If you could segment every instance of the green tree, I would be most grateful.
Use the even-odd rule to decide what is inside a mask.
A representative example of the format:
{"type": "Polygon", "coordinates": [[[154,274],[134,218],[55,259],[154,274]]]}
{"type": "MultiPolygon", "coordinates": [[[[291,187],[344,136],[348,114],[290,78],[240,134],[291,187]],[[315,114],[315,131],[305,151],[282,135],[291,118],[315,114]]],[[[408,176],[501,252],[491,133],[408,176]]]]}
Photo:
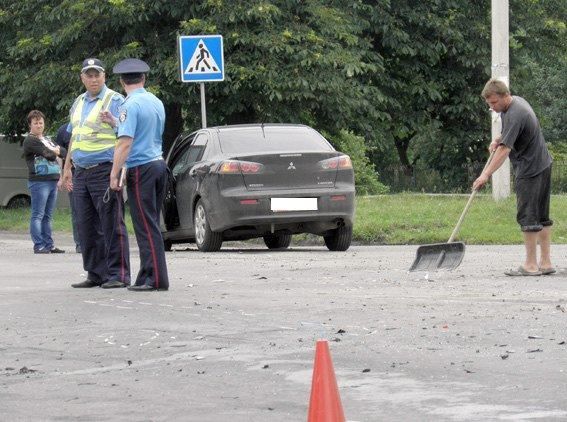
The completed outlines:
{"type": "MultiPolygon", "coordinates": [[[[189,2],[180,0],[44,0],[32,2],[0,0],[0,132],[13,136],[26,130],[25,115],[32,108],[41,108],[55,124],[65,121],[72,99],[82,91],[79,75],[81,61],[87,56],[99,56],[111,71],[112,65],[124,57],[141,57],[151,65],[148,88],[165,101],[167,114],[166,147],[181,130],[200,128],[200,99],[197,85],[179,83],[176,39],[179,34],[222,34],[224,38],[226,82],[206,84],[208,125],[256,122],[292,122],[309,124],[339,140],[342,130],[365,137],[366,152],[382,174],[391,165],[403,165],[408,174],[416,168],[433,169],[447,186],[466,188],[468,165],[484,161],[490,126],[487,108],[478,94],[490,73],[490,3],[461,0],[300,0],[201,0],[189,2]]],[[[514,92],[527,98],[538,114],[549,142],[565,141],[566,62],[565,23],[567,4],[564,0],[511,0],[511,85],[514,92]]],[[[108,84],[117,90],[117,79],[109,72],[108,84]]]]}
{"type": "MultiPolygon", "coordinates": [[[[490,3],[459,0],[437,0],[422,2],[411,0],[386,0],[368,1],[360,9],[360,19],[365,21],[365,32],[371,40],[374,52],[380,59],[377,63],[378,69],[369,82],[383,94],[374,98],[376,108],[387,113],[388,118],[377,122],[373,136],[375,144],[372,160],[382,172],[390,166],[402,165],[408,175],[412,175],[416,168],[433,170],[441,177],[443,185],[452,188],[468,188],[468,168],[485,160],[490,128],[487,108],[479,94],[486,80],[490,77],[491,55],[491,38],[490,3]]],[[[511,83],[514,90],[528,99],[541,117],[543,127],[551,140],[560,139],[564,133],[566,115],[563,111],[566,99],[565,46],[565,19],[567,2],[560,0],[512,0],[510,4],[511,60],[511,83]]]]}
{"type": "Polygon", "coordinates": [[[528,99],[539,118],[546,141],[554,144],[567,142],[567,115],[564,111],[567,107],[567,2],[560,0],[547,0],[527,1],[512,0],[511,5],[511,55],[512,59],[511,72],[511,88],[512,92],[528,99]]]}
{"type": "Polygon", "coordinates": [[[387,111],[389,118],[379,124],[375,135],[381,147],[373,157],[379,169],[400,163],[410,175],[418,165],[437,169],[446,179],[454,181],[455,186],[461,185],[466,178],[463,168],[468,162],[476,160],[487,141],[486,121],[483,114],[484,107],[478,93],[489,74],[490,46],[490,30],[487,30],[489,10],[484,2],[472,2],[456,0],[439,0],[424,2],[409,0],[389,1],[367,1],[365,15],[369,17],[368,34],[372,40],[374,51],[381,57],[382,71],[375,74],[371,82],[386,94],[376,99],[376,107],[382,107],[387,111]]]}
{"type": "MultiPolygon", "coordinates": [[[[233,1],[212,0],[189,2],[178,0],[143,0],[136,2],[121,0],[46,0],[39,2],[1,2],[0,22],[6,30],[0,42],[2,65],[0,72],[0,131],[13,135],[25,130],[24,116],[30,108],[41,108],[55,121],[63,121],[73,99],[82,89],[78,76],[84,57],[98,56],[109,68],[123,57],[139,57],[150,63],[149,88],[165,102],[167,114],[166,142],[170,143],[179,130],[200,128],[199,95],[196,85],[179,83],[176,44],[178,34],[223,34],[226,66],[226,82],[207,84],[208,121],[209,125],[254,122],[302,122],[333,132],[352,127],[369,129],[368,123],[381,116],[368,99],[377,89],[365,84],[360,76],[375,70],[376,66],[366,58],[370,51],[368,41],[360,36],[362,29],[350,11],[349,1],[233,1]]],[[[117,87],[116,80],[109,72],[111,86],[117,87]]]]}

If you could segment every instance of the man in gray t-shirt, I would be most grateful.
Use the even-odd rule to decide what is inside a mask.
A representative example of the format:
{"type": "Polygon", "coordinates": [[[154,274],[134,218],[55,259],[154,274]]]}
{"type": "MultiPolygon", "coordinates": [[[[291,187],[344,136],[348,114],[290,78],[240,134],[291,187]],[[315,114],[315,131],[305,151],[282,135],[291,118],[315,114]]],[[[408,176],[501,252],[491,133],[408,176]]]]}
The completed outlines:
{"type": "Polygon", "coordinates": [[[517,96],[511,96],[511,101],[509,107],[501,113],[502,127],[501,144],[510,148],[510,152],[509,157],[513,167],[516,179],[521,178],[528,178],[536,176],[551,165],[552,161],[551,157],[548,151],[536,116],[531,107],[525,99],[517,96]]]}
{"type": "Polygon", "coordinates": [[[533,276],[546,275],[555,273],[550,257],[551,227],[553,223],[549,216],[551,177],[551,168],[552,160],[545,143],[537,117],[528,102],[520,97],[511,95],[506,83],[492,78],[486,84],[482,92],[482,96],[493,111],[501,113],[502,125],[502,133],[490,145],[489,150],[495,152],[492,161],[473,184],[473,190],[478,190],[488,181],[490,177],[505,161],[509,157],[515,173],[515,185],[517,201],[517,221],[523,233],[526,255],[525,263],[517,269],[505,272],[511,276],[533,276]],[[538,263],[537,254],[538,242],[540,246],[540,258],[538,263]]]}

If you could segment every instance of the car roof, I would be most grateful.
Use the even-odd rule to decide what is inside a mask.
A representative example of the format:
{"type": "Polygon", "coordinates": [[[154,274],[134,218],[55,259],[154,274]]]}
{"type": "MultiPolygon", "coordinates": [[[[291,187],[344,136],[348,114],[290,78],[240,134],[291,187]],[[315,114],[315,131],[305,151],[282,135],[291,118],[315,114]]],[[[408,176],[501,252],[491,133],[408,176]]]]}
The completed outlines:
{"type": "Polygon", "coordinates": [[[301,129],[305,130],[314,131],[315,130],[306,125],[298,124],[276,123],[261,123],[259,124],[240,124],[232,125],[218,126],[207,128],[211,131],[214,131],[218,133],[229,132],[244,130],[251,130],[258,129],[256,130],[277,129],[301,129]]]}
{"type": "Polygon", "coordinates": [[[256,123],[252,124],[241,124],[218,126],[210,127],[209,129],[219,130],[219,131],[235,129],[257,128],[268,127],[290,127],[307,128],[311,129],[309,126],[301,124],[281,123],[256,123]]]}
{"type": "Polygon", "coordinates": [[[278,123],[254,123],[252,124],[239,124],[218,126],[214,126],[200,129],[192,131],[187,131],[183,132],[183,136],[185,136],[196,133],[202,131],[213,131],[219,133],[228,131],[252,129],[256,128],[260,129],[273,128],[298,128],[310,130],[316,130],[309,126],[302,124],[278,123]]]}

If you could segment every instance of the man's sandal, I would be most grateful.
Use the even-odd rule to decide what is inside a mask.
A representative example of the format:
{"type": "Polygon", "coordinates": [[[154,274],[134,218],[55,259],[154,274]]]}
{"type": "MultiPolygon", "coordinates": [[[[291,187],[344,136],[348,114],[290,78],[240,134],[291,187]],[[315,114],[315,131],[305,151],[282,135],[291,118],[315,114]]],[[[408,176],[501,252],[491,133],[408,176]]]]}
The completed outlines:
{"type": "Polygon", "coordinates": [[[552,267],[550,268],[541,268],[540,270],[543,276],[544,275],[551,275],[555,273],[556,273],[556,269],[552,267]]]}
{"type": "Polygon", "coordinates": [[[518,276],[540,276],[544,273],[543,272],[538,270],[538,271],[531,272],[526,270],[521,266],[516,269],[516,270],[512,269],[505,272],[505,275],[517,277],[518,276]]]}

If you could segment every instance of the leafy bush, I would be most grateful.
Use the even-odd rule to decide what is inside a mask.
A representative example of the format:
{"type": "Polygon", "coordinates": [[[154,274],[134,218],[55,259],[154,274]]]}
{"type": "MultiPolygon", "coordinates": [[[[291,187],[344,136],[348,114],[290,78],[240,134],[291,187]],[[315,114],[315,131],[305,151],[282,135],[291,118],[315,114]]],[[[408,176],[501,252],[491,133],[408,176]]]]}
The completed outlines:
{"type": "Polygon", "coordinates": [[[547,146],[549,151],[552,157],[555,162],[567,162],[567,141],[562,141],[564,142],[550,143],[548,141],[547,146]]]}
{"type": "Polygon", "coordinates": [[[367,155],[367,148],[364,138],[346,130],[342,130],[336,134],[325,134],[325,136],[333,145],[338,150],[349,155],[352,161],[354,169],[356,190],[357,194],[362,195],[383,194],[388,192],[389,188],[383,184],[378,179],[378,175],[373,164],[372,164],[367,155]]]}

